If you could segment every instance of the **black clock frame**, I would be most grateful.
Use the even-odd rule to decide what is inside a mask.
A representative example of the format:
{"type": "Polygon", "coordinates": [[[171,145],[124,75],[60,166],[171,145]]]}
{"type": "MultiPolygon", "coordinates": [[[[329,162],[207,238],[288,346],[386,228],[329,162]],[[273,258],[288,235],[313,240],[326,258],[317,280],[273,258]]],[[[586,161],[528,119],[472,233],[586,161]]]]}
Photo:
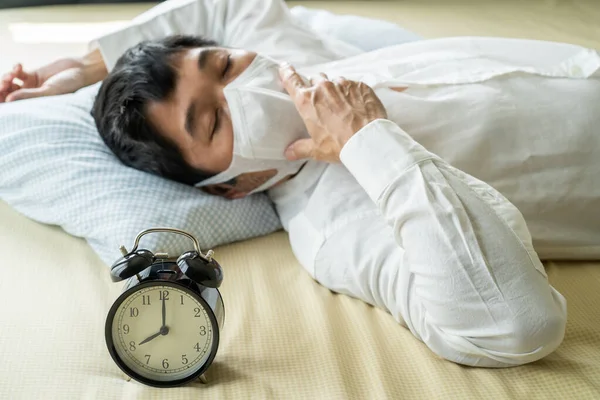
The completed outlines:
{"type": "Polygon", "coordinates": [[[217,353],[220,339],[220,328],[216,315],[217,311],[211,307],[202,295],[210,291],[217,291],[218,297],[222,299],[218,289],[205,287],[185,277],[180,271],[176,263],[161,261],[149,268],[145,277],[139,280],[133,276],[126,286],[124,292],[116,299],[108,313],[105,326],[105,339],[108,350],[113,360],[124,373],[137,381],[150,386],[163,388],[180,386],[190,382],[200,376],[210,367],[217,353]],[[213,341],[209,357],[200,369],[187,377],[171,381],[158,381],[147,378],[138,374],[126,365],[124,361],[117,355],[112,336],[112,326],[115,315],[122,302],[134,292],[143,288],[163,285],[177,287],[188,291],[207,311],[213,330],[213,341]]]}

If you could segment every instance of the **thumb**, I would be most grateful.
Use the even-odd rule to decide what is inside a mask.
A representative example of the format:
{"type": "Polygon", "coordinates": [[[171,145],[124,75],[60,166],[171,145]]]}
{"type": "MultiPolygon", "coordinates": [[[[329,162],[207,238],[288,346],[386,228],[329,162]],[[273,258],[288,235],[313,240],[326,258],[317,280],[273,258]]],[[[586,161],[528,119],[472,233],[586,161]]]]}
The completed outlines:
{"type": "Polygon", "coordinates": [[[313,153],[314,143],[312,139],[301,139],[289,145],[285,151],[285,156],[287,160],[292,161],[307,158],[311,158],[313,153]]]}
{"type": "Polygon", "coordinates": [[[9,102],[26,99],[46,96],[50,96],[54,95],[53,91],[48,88],[30,88],[28,89],[21,89],[17,90],[10,94],[6,97],[6,101],[9,102]]]}

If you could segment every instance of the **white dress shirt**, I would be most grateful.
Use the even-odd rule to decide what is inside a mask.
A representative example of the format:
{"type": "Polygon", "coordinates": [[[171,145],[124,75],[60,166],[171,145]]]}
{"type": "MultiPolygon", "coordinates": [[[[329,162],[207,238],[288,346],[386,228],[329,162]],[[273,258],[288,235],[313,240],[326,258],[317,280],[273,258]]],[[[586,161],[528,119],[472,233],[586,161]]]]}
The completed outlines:
{"type": "Polygon", "coordinates": [[[566,320],[566,301],[548,282],[525,221],[537,225],[538,242],[546,255],[591,257],[599,255],[599,163],[595,161],[600,145],[594,131],[600,122],[592,107],[600,101],[597,52],[575,46],[519,40],[460,38],[422,41],[360,55],[358,50],[329,38],[322,37],[292,20],[284,4],[276,0],[171,1],[165,2],[137,18],[129,27],[96,40],[110,70],[124,50],[137,42],[174,33],[204,34],[224,45],[250,49],[296,65],[305,75],[320,72],[362,80],[374,86],[388,112],[388,120],[375,120],[352,137],[341,152],[341,164],[308,163],[294,179],[270,191],[297,259],[314,278],[332,290],[353,296],[389,311],[397,320],[441,357],[463,364],[494,367],[517,365],[536,360],[552,352],[562,342],[566,320]],[[508,199],[530,211],[525,218],[508,199]],[[390,91],[388,86],[408,86],[405,92],[390,91]]]}

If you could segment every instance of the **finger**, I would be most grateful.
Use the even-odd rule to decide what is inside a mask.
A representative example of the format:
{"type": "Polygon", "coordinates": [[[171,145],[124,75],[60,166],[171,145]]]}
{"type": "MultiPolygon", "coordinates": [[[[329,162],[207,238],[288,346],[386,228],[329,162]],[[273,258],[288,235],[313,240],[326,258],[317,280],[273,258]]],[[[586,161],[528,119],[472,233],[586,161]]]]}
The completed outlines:
{"type": "Polygon", "coordinates": [[[352,95],[352,90],[354,85],[354,81],[349,81],[342,77],[338,77],[333,80],[334,87],[337,93],[348,100],[355,99],[352,95]]]}
{"type": "Polygon", "coordinates": [[[374,91],[370,86],[363,82],[358,82],[358,89],[362,92],[366,94],[371,94],[374,96],[375,96],[375,92],[374,91]]]}
{"type": "Polygon", "coordinates": [[[306,158],[311,158],[313,154],[314,146],[314,142],[310,139],[301,139],[291,144],[285,151],[285,156],[289,161],[293,161],[306,158]]]}
{"type": "Polygon", "coordinates": [[[304,82],[300,76],[296,71],[293,66],[287,64],[283,64],[279,70],[279,75],[285,89],[290,96],[294,96],[298,91],[307,87],[304,82]]]}
{"type": "Polygon", "coordinates": [[[12,84],[13,83],[7,82],[3,79],[1,80],[0,81],[0,103],[4,102],[6,98],[6,97],[10,92],[10,88],[12,84]]]}
{"type": "Polygon", "coordinates": [[[15,75],[17,75],[23,72],[22,65],[19,63],[18,63],[14,65],[13,68],[11,72],[15,75]]]}
{"type": "Polygon", "coordinates": [[[2,82],[8,84],[12,82],[14,78],[14,74],[11,72],[7,73],[2,76],[2,82]]]}
{"type": "Polygon", "coordinates": [[[329,79],[326,74],[322,73],[319,73],[319,75],[315,77],[311,78],[311,82],[313,85],[313,86],[321,82],[328,81],[329,79]]]}
{"type": "Polygon", "coordinates": [[[53,93],[49,90],[42,89],[38,88],[32,89],[21,89],[17,90],[10,94],[6,97],[6,101],[8,102],[33,98],[53,95],[53,93]]]}
{"type": "Polygon", "coordinates": [[[246,192],[237,192],[233,193],[226,197],[230,200],[233,200],[240,199],[248,195],[248,193],[246,192]]]}
{"type": "Polygon", "coordinates": [[[352,81],[347,80],[345,77],[341,76],[334,79],[333,82],[335,85],[337,92],[341,94],[344,97],[349,98],[352,87],[352,81]]]}
{"type": "Polygon", "coordinates": [[[14,67],[12,72],[15,78],[22,80],[20,81],[25,81],[29,78],[29,74],[23,70],[23,68],[21,64],[16,64],[14,67]]]}
{"type": "Polygon", "coordinates": [[[7,101],[7,97],[12,93],[20,89],[20,86],[14,83],[12,83],[4,89],[3,90],[0,84],[0,103],[7,101]]]}
{"type": "Polygon", "coordinates": [[[11,77],[11,81],[15,79],[15,78],[23,80],[19,77],[22,76],[23,72],[21,64],[15,64],[12,69],[7,75],[10,75],[11,77]]]}
{"type": "Polygon", "coordinates": [[[387,118],[387,112],[381,101],[374,91],[368,86],[366,86],[366,90],[362,93],[365,99],[365,107],[369,116],[373,118],[387,118]]]}

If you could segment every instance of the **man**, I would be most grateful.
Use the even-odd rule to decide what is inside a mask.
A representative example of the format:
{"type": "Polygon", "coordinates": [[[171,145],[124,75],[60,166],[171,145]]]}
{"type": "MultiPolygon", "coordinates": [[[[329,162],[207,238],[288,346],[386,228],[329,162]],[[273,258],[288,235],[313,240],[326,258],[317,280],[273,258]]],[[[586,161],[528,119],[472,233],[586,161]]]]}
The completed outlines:
{"type": "MultiPolygon", "coordinates": [[[[595,51],[562,44],[496,39],[443,39],[403,45],[362,55],[320,36],[293,22],[280,1],[166,1],[134,21],[130,27],[98,39],[97,49],[75,67],[53,76],[55,94],[69,70],[69,89],[105,78],[93,111],[102,137],[123,163],[233,198],[268,188],[299,262],[322,285],[385,309],[440,357],[462,364],[486,367],[507,367],[535,361],[554,351],[563,339],[566,321],[566,301],[549,283],[537,253],[545,257],[598,257],[599,202],[597,113],[592,110],[600,99],[599,58],[595,51]],[[535,248],[525,220],[534,227],[535,248]],[[277,88],[277,74],[289,96],[277,88]],[[525,212],[525,218],[507,197],[525,212]]],[[[28,77],[18,67],[14,75],[28,77]]]]}

